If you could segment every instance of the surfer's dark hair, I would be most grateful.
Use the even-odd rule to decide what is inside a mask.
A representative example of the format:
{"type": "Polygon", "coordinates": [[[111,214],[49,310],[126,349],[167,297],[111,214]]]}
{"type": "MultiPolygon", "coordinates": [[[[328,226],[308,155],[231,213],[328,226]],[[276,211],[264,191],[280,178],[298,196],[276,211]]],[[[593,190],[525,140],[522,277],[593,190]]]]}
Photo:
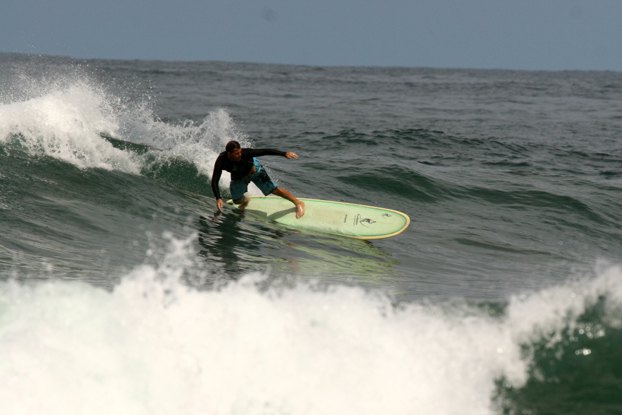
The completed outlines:
{"type": "Polygon", "coordinates": [[[241,148],[241,147],[240,143],[234,140],[232,140],[227,143],[225,148],[228,153],[230,153],[237,149],[241,148]]]}

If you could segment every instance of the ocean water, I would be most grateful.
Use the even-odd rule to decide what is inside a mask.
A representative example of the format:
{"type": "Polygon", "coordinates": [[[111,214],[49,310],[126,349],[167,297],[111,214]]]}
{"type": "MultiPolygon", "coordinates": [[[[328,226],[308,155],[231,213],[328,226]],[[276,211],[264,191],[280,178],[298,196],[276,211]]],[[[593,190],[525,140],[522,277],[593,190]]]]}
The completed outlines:
{"type": "MultiPolygon", "coordinates": [[[[450,69],[316,67],[213,62],[108,61],[0,54],[0,403],[3,414],[561,414],[622,414],[622,73],[613,72],[545,72],[450,69]],[[394,238],[369,242],[310,234],[249,218],[230,208],[217,217],[209,183],[215,158],[231,137],[253,147],[297,151],[301,159],[261,158],[273,179],[296,195],[383,206],[406,212],[413,220],[408,230],[394,238]]],[[[220,184],[227,194],[227,173],[220,184]]]]}

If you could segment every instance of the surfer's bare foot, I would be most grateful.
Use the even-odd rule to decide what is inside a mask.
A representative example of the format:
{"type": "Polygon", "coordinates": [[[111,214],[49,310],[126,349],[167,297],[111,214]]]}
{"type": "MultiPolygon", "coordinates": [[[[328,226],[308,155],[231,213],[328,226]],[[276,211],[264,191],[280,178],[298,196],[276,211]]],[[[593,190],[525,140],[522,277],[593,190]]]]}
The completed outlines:
{"type": "Polygon", "coordinates": [[[288,200],[293,203],[296,207],[296,218],[300,218],[304,215],[305,211],[305,203],[299,200],[290,192],[284,188],[278,187],[274,189],[273,193],[278,196],[282,197],[288,200]]]}
{"type": "Polygon", "coordinates": [[[296,218],[300,218],[304,215],[305,211],[305,207],[304,202],[300,201],[296,204],[296,218]]]}

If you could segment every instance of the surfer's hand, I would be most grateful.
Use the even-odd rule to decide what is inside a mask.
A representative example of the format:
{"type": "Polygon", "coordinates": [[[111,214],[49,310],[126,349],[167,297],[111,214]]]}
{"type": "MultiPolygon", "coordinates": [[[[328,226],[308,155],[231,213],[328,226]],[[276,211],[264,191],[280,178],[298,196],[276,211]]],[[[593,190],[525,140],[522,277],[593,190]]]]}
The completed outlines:
{"type": "Polygon", "coordinates": [[[293,152],[286,152],[286,158],[291,159],[298,159],[299,157],[297,153],[293,152]]]}
{"type": "Polygon", "coordinates": [[[218,200],[217,198],[217,208],[219,212],[221,212],[223,211],[223,207],[224,203],[223,204],[223,199],[219,198],[218,200]]]}

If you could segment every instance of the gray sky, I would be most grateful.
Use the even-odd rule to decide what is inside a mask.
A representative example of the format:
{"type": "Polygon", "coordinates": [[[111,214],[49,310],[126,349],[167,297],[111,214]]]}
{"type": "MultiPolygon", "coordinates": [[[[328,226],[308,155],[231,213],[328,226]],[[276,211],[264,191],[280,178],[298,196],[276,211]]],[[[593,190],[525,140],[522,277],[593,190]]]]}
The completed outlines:
{"type": "Polygon", "coordinates": [[[278,0],[2,0],[0,19],[0,52],[19,52],[62,55],[84,58],[157,59],[174,60],[214,60],[321,65],[363,65],[386,66],[534,69],[601,69],[622,71],[622,0],[278,0]]]}

